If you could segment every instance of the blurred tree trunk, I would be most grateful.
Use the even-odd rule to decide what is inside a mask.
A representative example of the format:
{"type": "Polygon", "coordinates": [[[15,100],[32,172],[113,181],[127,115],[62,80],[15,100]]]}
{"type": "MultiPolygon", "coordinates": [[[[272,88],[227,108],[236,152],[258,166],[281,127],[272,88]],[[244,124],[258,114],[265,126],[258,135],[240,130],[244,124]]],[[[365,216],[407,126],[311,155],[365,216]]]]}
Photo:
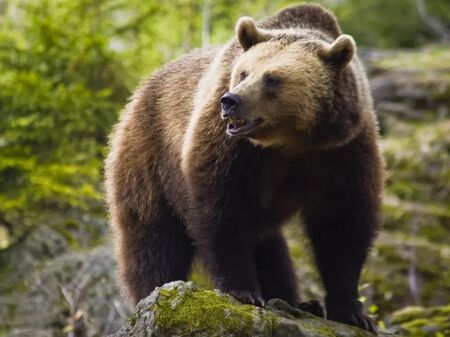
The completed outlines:
{"type": "Polygon", "coordinates": [[[209,46],[210,40],[210,7],[211,5],[210,0],[204,0],[203,4],[202,17],[203,17],[202,24],[202,46],[204,47],[209,46]]]}
{"type": "Polygon", "coordinates": [[[424,0],[416,0],[416,7],[420,18],[425,26],[429,30],[438,37],[441,43],[446,43],[450,41],[450,32],[442,22],[437,18],[432,16],[427,13],[426,6],[424,0]]]}

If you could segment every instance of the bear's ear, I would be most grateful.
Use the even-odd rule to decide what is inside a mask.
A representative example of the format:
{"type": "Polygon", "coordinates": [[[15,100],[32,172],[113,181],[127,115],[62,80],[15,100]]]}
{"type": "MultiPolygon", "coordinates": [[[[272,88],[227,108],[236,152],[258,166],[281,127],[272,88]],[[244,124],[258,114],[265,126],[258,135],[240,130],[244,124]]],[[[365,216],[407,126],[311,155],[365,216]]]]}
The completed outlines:
{"type": "Polygon", "coordinates": [[[332,64],[338,68],[341,69],[347,65],[352,59],[356,52],[356,45],[353,38],[351,36],[343,34],[338,37],[329,47],[324,47],[321,51],[321,55],[324,60],[332,64]]]}
{"type": "Polygon", "coordinates": [[[238,21],[236,25],[236,34],[239,42],[244,50],[246,51],[258,43],[266,41],[270,39],[270,34],[263,30],[256,27],[255,21],[250,17],[241,17],[238,21]]]}

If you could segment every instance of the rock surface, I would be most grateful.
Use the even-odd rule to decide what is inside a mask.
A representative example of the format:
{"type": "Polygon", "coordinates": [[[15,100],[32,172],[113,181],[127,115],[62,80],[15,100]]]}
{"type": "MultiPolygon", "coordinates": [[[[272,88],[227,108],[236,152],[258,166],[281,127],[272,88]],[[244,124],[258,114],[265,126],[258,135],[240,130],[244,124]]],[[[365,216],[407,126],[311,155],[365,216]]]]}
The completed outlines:
{"type": "MultiPolygon", "coordinates": [[[[303,311],[291,307],[282,300],[276,299],[269,301],[265,309],[239,303],[231,297],[216,290],[198,290],[192,282],[175,281],[158,288],[149,296],[141,301],[126,325],[119,332],[109,337],[148,337],[167,337],[171,336],[186,337],[190,336],[203,337],[230,337],[234,336],[275,337],[356,337],[373,336],[372,334],[358,328],[322,319],[303,311]]],[[[396,336],[386,332],[380,332],[377,336],[396,336]]]]}
{"type": "Polygon", "coordinates": [[[443,337],[450,336],[450,305],[446,305],[444,306],[437,306],[425,308],[420,306],[412,306],[396,311],[392,316],[392,326],[397,326],[402,335],[408,336],[439,337],[443,337]]]}
{"type": "Polygon", "coordinates": [[[59,337],[74,336],[91,337],[104,336],[118,330],[129,313],[127,305],[121,298],[115,277],[115,266],[111,247],[103,245],[90,249],[75,247],[68,238],[68,232],[64,235],[49,226],[42,226],[32,232],[15,245],[0,253],[0,337],[59,337]]]}

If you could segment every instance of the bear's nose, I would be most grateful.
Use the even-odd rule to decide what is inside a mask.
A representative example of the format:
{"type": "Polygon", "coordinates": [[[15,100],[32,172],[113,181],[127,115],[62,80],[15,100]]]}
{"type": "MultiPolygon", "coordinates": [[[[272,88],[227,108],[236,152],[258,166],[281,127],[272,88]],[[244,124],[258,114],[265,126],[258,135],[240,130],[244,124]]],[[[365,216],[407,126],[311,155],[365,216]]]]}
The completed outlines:
{"type": "Polygon", "coordinates": [[[227,118],[229,116],[238,108],[241,101],[241,99],[239,95],[228,92],[221,97],[221,105],[223,112],[222,114],[223,118],[227,118]]]}

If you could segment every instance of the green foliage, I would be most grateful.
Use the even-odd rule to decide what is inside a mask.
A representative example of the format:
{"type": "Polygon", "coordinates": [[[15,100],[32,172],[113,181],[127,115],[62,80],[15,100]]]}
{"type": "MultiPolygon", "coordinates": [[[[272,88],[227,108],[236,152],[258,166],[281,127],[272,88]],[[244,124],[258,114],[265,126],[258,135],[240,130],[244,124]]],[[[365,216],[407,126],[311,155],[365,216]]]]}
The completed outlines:
{"type": "MultiPolygon", "coordinates": [[[[10,229],[14,227],[20,233],[24,223],[31,224],[39,223],[39,217],[51,212],[62,214],[69,210],[78,209],[82,212],[98,209],[101,204],[100,184],[102,163],[107,136],[118,112],[141,76],[157,66],[191,49],[209,43],[221,43],[231,36],[237,18],[242,15],[251,15],[258,19],[272,14],[283,7],[297,3],[293,1],[243,1],[179,0],[170,2],[110,0],[87,1],[47,0],[38,1],[8,0],[0,8],[0,99],[0,221],[10,229]]],[[[415,7],[409,4],[410,0],[393,1],[348,0],[338,2],[320,1],[335,11],[346,31],[355,35],[360,44],[386,46],[408,46],[417,44],[428,39],[415,7]],[[364,25],[359,21],[364,16],[364,25]]],[[[442,0],[427,2],[427,10],[445,22],[450,17],[448,8],[442,0]]]]}
{"type": "Polygon", "coordinates": [[[418,306],[408,307],[397,311],[392,314],[392,323],[397,326],[406,335],[412,337],[442,337],[450,335],[450,305],[445,306],[438,306],[427,308],[418,306]]]}
{"type": "MultiPolygon", "coordinates": [[[[436,37],[425,26],[420,17],[414,0],[399,0],[395,1],[385,0],[349,0],[336,2],[336,5],[332,6],[345,32],[354,36],[360,45],[394,48],[392,47],[414,47],[431,40],[436,37]]],[[[450,25],[450,7],[446,0],[434,0],[432,1],[425,1],[427,13],[444,24],[450,25]]]]}
{"type": "Polygon", "coordinates": [[[357,41],[365,45],[377,45],[382,47],[405,46],[413,46],[424,40],[423,33],[421,29],[421,23],[419,19],[412,0],[402,0],[398,1],[382,0],[378,1],[366,0],[354,0],[347,2],[342,2],[337,5],[335,9],[344,30],[349,34],[353,35],[357,41]]]}
{"type": "Polygon", "coordinates": [[[137,311],[128,321],[130,326],[126,335],[141,335],[141,331],[145,329],[146,333],[153,330],[162,336],[222,336],[226,334],[232,336],[265,336],[272,335],[279,319],[273,312],[266,311],[251,305],[244,305],[238,302],[230,296],[216,291],[208,290],[199,291],[193,283],[189,282],[175,281],[156,289],[152,296],[141,301],[137,307],[137,311]],[[152,314],[152,320],[147,320],[148,312],[152,314]],[[143,326],[143,322],[148,323],[148,327],[143,326]],[[141,324],[136,324],[139,320],[141,324]]]}
{"type": "Polygon", "coordinates": [[[98,186],[101,174],[100,170],[105,139],[116,114],[127,93],[122,80],[122,68],[103,34],[109,29],[109,17],[101,5],[95,6],[89,1],[72,2],[62,1],[12,2],[4,15],[0,29],[0,112],[2,116],[0,123],[0,213],[12,223],[32,223],[37,216],[48,211],[63,211],[71,208],[90,209],[101,200],[98,186]]]}
{"type": "Polygon", "coordinates": [[[146,64],[147,70],[161,61],[156,58],[148,58],[144,63],[145,34],[136,27],[154,14],[152,4],[142,11],[137,2],[105,0],[92,2],[88,1],[45,0],[41,1],[7,1],[0,12],[0,124],[0,224],[5,225],[18,236],[25,229],[24,224],[35,225],[59,214],[64,220],[68,213],[78,209],[80,214],[87,212],[103,212],[101,188],[102,164],[107,136],[116,117],[142,72],[137,73],[136,65],[146,64]]]}

